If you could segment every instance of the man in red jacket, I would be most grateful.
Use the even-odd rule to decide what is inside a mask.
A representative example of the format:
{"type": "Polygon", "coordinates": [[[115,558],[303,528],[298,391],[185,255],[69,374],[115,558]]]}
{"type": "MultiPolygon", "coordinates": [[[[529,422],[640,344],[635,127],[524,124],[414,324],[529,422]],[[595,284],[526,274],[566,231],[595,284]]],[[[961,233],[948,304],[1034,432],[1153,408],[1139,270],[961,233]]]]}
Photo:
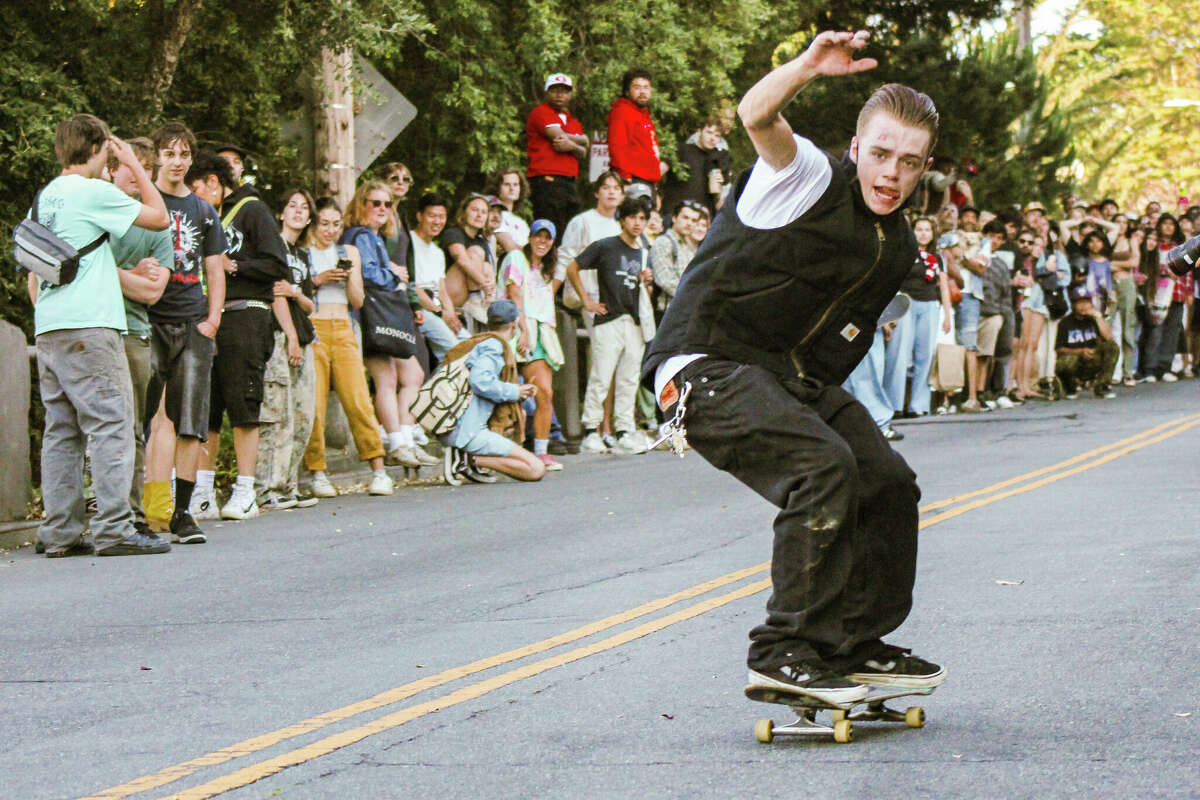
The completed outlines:
{"type": "Polygon", "coordinates": [[[650,72],[634,66],[625,73],[622,80],[622,96],[613,103],[608,119],[608,142],[611,167],[626,180],[639,181],[655,185],[667,171],[668,165],[660,159],[656,130],[649,111],[652,88],[650,72]]]}

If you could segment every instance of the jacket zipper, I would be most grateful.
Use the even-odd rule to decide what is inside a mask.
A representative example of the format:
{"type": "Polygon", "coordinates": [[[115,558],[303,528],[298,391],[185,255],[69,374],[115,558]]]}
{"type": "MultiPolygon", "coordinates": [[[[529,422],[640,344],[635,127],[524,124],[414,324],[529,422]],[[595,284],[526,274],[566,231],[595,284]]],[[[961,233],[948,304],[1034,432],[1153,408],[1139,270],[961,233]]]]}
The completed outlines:
{"type": "Polygon", "coordinates": [[[880,224],[876,221],[874,225],[877,236],[877,252],[874,262],[864,275],[830,305],[819,319],[817,323],[801,341],[793,347],[789,354],[790,358],[800,377],[804,377],[804,370],[799,358],[799,352],[816,337],[833,313],[841,308],[847,298],[861,288],[873,274],[881,262],[883,247],[886,240],[880,224]]]}

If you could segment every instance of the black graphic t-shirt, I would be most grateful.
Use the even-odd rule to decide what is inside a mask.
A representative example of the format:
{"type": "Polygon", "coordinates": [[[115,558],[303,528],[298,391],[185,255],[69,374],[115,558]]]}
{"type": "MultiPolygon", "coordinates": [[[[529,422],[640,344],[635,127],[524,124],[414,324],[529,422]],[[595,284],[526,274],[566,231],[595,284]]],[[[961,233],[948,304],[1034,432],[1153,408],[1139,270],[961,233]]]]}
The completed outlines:
{"type": "Polygon", "coordinates": [[[1094,318],[1090,316],[1081,318],[1073,313],[1063,318],[1059,323],[1056,342],[1056,348],[1067,348],[1074,349],[1095,348],[1101,339],[1099,328],[1094,318]]]}
{"type": "MultiPolygon", "coordinates": [[[[312,281],[308,249],[285,241],[288,254],[287,260],[290,273],[289,282],[299,287],[304,295],[310,299],[314,298],[315,288],[312,281]]],[[[303,346],[311,343],[315,337],[314,327],[307,313],[296,300],[289,298],[288,303],[290,315],[297,334],[298,343],[303,346]]],[[[277,321],[275,327],[279,329],[277,321]]]]}
{"type": "Polygon", "coordinates": [[[937,279],[942,269],[942,265],[940,256],[920,250],[911,270],[900,287],[900,291],[906,293],[914,301],[932,301],[940,299],[940,286],[937,279]]]}
{"type": "Polygon", "coordinates": [[[652,270],[653,266],[647,249],[630,247],[618,236],[598,240],[587,247],[576,259],[581,269],[596,269],[598,278],[599,301],[606,306],[607,313],[603,315],[597,314],[594,321],[596,325],[612,321],[624,314],[628,314],[638,321],[639,301],[638,285],[643,264],[652,270]]]}
{"type": "Polygon", "coordinates": [[[205,257],[225,253],[226,238],[217,212],[209,203],[190,192],[186,197],[162,194],[170,219],[168,231],[174,252],[174,262],[171,275],[159,301],[148,309],[151,322],[172,322],[198,320],[207,316],[207,302],[202,282],[205,257]]]}

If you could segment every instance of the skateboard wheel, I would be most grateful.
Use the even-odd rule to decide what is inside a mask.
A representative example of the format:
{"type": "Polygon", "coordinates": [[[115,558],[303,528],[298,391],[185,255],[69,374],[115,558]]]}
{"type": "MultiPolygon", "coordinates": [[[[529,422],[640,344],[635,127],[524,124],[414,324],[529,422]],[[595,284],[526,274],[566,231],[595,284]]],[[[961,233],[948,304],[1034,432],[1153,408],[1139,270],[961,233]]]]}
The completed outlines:
{"type": "Polygon", "coordinates": [[[839,743],[849,743],[852,739],[852,721],[845,719],[835,721],[833,728],[834,734],[834,740],[839,743]]]}
{"type": "Polygon", "coordinates": [[[831,718],[834,723],[847,719],[847,711],[840,709],[831,711],[831,718]]]}
{"type": "Polygon", "coordinates": [[[773,721],[769,719],[761,719],[756,722],[754,729],[754,734],[757,741],[761,743],[768,744],[772,742],[774,737],[773,730],[773,721]]]}
{"type": "Polygon", "coordinates": [[[913,728],[923,728],[925,721],[925,714],[922,707],[908,707],[905,713],[905,722],[908,727],[913,728]]]}

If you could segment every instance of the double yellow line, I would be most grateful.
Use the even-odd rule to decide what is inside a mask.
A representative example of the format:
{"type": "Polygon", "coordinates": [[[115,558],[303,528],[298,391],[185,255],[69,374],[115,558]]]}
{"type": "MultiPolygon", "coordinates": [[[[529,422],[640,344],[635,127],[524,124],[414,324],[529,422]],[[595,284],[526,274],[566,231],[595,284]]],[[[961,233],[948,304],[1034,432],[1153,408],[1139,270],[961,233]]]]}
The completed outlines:
{"type": "MultiPolygon", "coordinates": [[[[389,690],[372,697],[241,742],[91,795],[82,800],[116,800],[170,784],[203,769],[257,753],[280,743],[450,683],[581,640],[683,602],[768,572],[769,561],[730,573],[542,641],[472,662],[389,690]]],[[[463,703],[519,681],[614,648],[770,588],[770,577],[765,577],[586,645],[537,660],[463,687],[438,698],[414,705],[248,766],[195,787],[167,796],[184,800],[203,800],[247,785],[285,769],[328,754],[366,738],[397,727],[431,713],[463,703]]],[[[923,506],[920,513],[941,512],[921,519],[921,530],[995,502],[1036,489],[1102,465],[1200,425],[1200,413],[1172,420],[1136,435],[982,489],[923,506]]]]}

